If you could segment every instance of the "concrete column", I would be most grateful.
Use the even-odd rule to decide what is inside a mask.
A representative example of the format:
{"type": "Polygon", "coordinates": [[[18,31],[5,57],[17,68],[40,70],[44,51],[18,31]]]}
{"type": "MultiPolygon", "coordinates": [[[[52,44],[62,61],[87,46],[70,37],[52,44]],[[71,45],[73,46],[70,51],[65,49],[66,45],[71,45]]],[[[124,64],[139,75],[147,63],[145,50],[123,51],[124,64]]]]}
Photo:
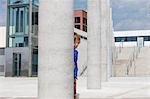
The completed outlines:
{"type": "Polygon", "coordinates": [[[101,46],[101,74],[102,76],[101,77],[102,81],[107,81],[107,56],[108,58],[107,53],[108,55],[107,50],[107,44],[109,43],[107,43],[109,39],[107,36],[107,33],[109,29],[108,28],[108,23],[109,25],[108,18],[108,11],[107,13],[108,9],[107,0],[101,0],[101,43],[102,41],[101,46]]]}
{"type": "Polygon", "coordinates": [[[107,39],[108,37],[107,48],[107,54],[108,52],[107,57],[107,75],[109,79],[112,75],[112,29],[111,31],[112,27],[111,29],[110,15],[110,0],[107,0],[107,10],[108,16],[107,17],[108,23],[107,27],[108,25],[107,39]]]}
{"type": "Polygon", "coordinates": [[[31,78],[32,74],[32,2],[33,1],[29,0],[29,69],[28,76],[30,76],[31,78]]]}
{"type": "Polygon", "coordinates": [[[101,13],[100,8],[100,0],[88,0],[88,57],[87,55],[88,59],[88,67],[87,84],[87,88],[90,89],[100,89],[101,85],[101,69],[100,62],[101,64],[100,59],[100,46],[101,44],[100,27],[101,29],[100,24],[100,11],[101,13]]]}
{"type": "Polygon", "coordinates": [[[39,71],[38,78],[39,84],[38,82],[39,91],[38,95],[39,93],[38,99],[72,99],[74,98],[74,94],[73,90],[74,86],[73,81],[74,83],[73,68],[74,70],[73,51],[73,41],[74,43],[73,34],[74,36],[73,27],[73,0],[40,0],[39,9],[39,71]]]}
{"type": "Polygon", "coordinates": [[[115,41],[113,32],[114,30],[113,31],[113,26],[112,13],[112,7],[110,5],[110,28],[111,38],[110,36],[111,41],[110,41],[112,49],[112,61],[113,59],[111,69],[111,73],[110,77],[113,77],[114,75],[114,67],[116,56],[116,54],[115,49],[116,51],[115,46],[115,41]]]}

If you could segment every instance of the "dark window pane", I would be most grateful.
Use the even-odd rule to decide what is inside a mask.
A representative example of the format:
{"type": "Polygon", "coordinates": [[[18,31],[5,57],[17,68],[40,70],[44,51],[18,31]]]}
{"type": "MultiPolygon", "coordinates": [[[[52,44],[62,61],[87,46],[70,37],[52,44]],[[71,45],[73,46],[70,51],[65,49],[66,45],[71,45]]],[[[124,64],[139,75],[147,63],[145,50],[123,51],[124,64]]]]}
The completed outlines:
{"type": "Polygon", "coordinates": [[[122,42],[127,41],[127,37],[115,37],[115,42],[122,42]]]}
{"type": "Polygon", "coordinates": [[[80,23],[80,17],[75,17],[75,23],[80,23]]]}
{"type": "Polygon", "coordinates": [[[24,37],[24,40],[25,46],[28,46],[28,37],[24,37]]]}
{"type": "Polygon", "coordinates": [[[148,41],[150,41],[150,36],[148,36],[148,41]]]}
{"type": "Polygon", "coordinates": [[[19,43],[19,47],[24,47],[23,44],[24,43],[19,43]]]}
{"type": "Polygon", "coordinates": [[[80,29],[80,25],[75,25],[75,28],[80,29]]]}
{"type": "Polygon", "coordinates": [[[148,35],[147,37],[146,35],[144,38],[144,41],[148,41],[149,39],[148,35]]]}
{"type": "Polygon", "coordinates": [[[87,25],[87,19],[85,18],[83,18],[83,24],[87,25]]]}
{"type": "Polygon", "coordinates": [[[83,31],[87,32],[87,26],[84,25],[83,27],[83,31]]]}
{"type": "Polygon", "coordinates": [[[16,32],[19,32],[19,7],[16,12],[16,32]]]}
{"type": "Polygon", "coordinates": [[[20,22],[20,32],[23,32],[23,17],[24,19],[23,15],[23,11],[21,11],[20,22]]]}
{"type": "Polygon", "coordinates": [[[38,12],[32,12],[32,25],[38,25],[38,12]]]}
{"type": "Polygon", "coordinates": [[[137,37],[127,37],[127,41],[137,41],[137,37]]]}

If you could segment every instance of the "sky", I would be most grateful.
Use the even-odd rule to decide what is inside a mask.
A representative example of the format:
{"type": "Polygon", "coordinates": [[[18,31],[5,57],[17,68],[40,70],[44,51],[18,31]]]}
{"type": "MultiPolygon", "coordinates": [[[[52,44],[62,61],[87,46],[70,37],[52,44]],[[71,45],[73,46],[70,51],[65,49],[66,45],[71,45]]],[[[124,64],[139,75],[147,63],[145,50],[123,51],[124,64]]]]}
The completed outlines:
{"type": "Polygon", "coordinates": [[[113,17],[113,22],[115,30],[133,30],[146,29],[150,29],[150,0],[112,0],[113,17]]]}
{"type": "Polygon", "coordinates": [[[6,0],[0,0],[0,26],[4,26],[6,23],[6,0]]]}
{"type": "MultiPolygon", "coordinates": [[[[113,18],[113,24],[114,30],[118,31],[125,30],[137,30],[146,29],[144,30],[150,29],[150,0],[111,0],[112,2],[112,16],[113,14],[112,20],[113,18]]],[[[0,0],[0,26],[5,25],[6,11],[6,0],[0,0]]],[[[86,10],[87,8],[87,3],[86,5],[87,0],[74,0],[74,9],[82,9],[86,10]]]]}

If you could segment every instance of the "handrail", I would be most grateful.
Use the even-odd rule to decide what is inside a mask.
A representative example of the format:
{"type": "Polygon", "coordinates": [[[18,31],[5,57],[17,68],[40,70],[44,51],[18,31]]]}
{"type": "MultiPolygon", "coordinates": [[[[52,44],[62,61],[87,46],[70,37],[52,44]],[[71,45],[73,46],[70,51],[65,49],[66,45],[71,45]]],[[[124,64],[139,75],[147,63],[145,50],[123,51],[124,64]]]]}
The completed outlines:
{"type": "Polygon", "coordinates": [[[86,70],[87,68],[87,67],[86,65],[80,74],[80,76],[82,76],[86,70]]]}
{"type": "Polygon", "coordinates": [[[114,59],[113,65],[114,64],[116,64],[116,62],[120,53],[121,53],[122,49],[122,47],[121,46],[117,47],[115,46],[114,56],[115,54],[114,59]]]}
{"type": "Polygon", "coordinates": [[[80,76],[82,76],[85,72],[87,68],[87,64],[86,63],[88,62],[84,62],[84,65],[82,66],[83,68],[79,75],[80,76]]]}
{"type": "MultiPolygon", "coordinates": [[[[126,74],[128,77],[131,67],[132,69],[133,63],[135,67],[135,62],[138,57],[138,56],[140,52],[140,47],[134,47],[134,48],[133,52],[129,58],[129,59],[126,65],[126,74]]],[[[134,75],[135,73],[135,68],[134,70],[134,75]]]]}

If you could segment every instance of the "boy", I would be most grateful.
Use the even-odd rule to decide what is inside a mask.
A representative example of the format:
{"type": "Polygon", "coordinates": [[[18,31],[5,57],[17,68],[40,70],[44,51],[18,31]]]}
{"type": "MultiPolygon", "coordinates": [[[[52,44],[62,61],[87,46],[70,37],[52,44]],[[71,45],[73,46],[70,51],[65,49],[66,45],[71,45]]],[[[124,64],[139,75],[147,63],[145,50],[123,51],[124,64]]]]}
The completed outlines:
{"type": "Polygon", "coordinates": [[[78,70],[77,62],[78,58],[78,51],[76,49],[78,46],[80,42],[80,38],[78,34],[76,33],[74,33],[74,66],[75,64],[74,73],[74,99],[76,99],[76,82],[78,70]]]}

